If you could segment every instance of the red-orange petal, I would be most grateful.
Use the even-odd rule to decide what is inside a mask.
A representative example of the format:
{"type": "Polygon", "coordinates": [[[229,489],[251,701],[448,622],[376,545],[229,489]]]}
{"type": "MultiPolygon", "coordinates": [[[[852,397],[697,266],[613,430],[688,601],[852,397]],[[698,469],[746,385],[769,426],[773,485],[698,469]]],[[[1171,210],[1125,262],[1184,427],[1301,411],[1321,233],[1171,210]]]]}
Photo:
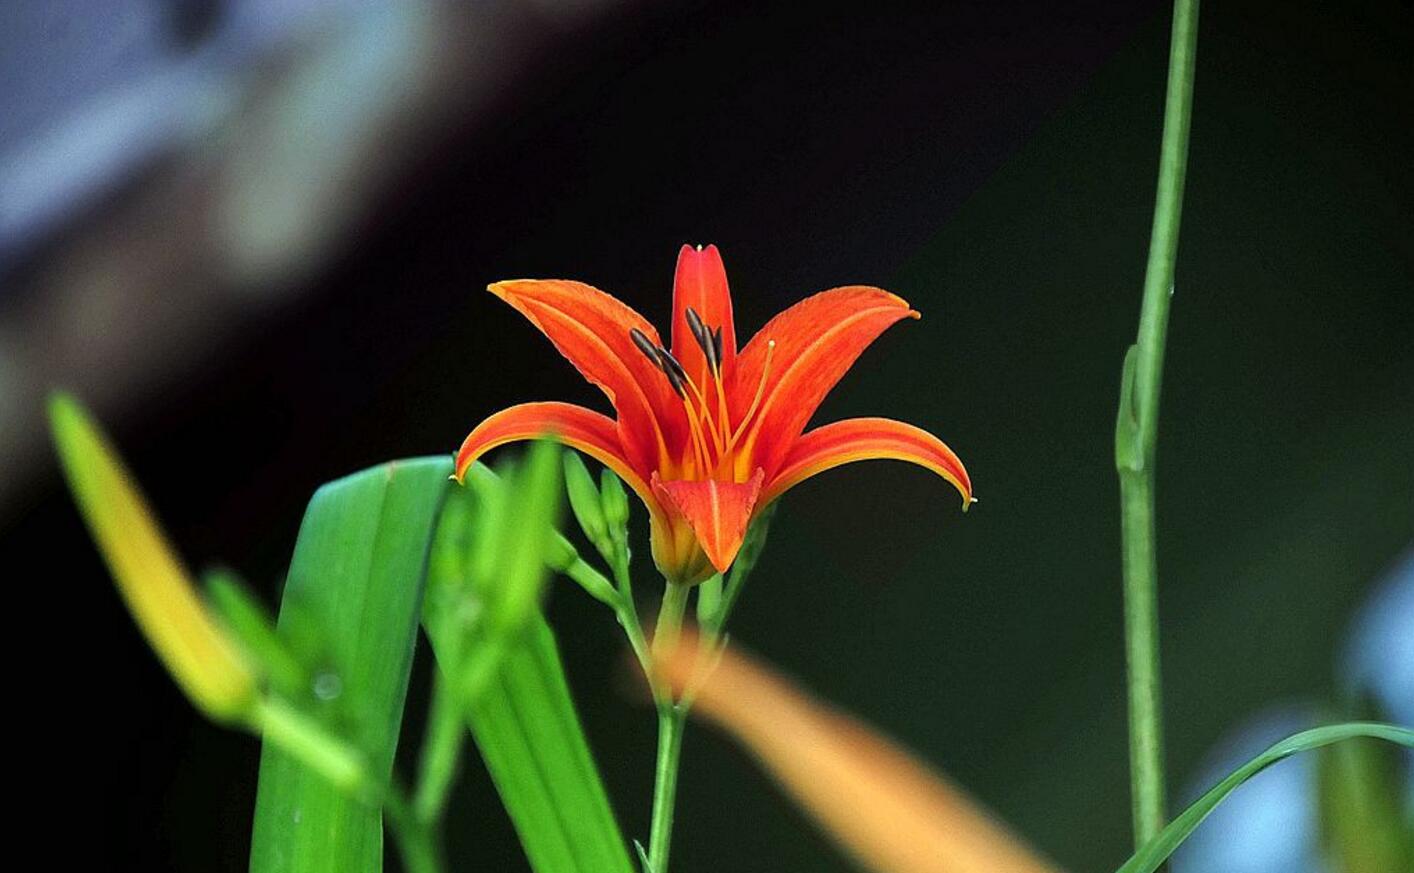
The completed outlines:
{"type": "Polygon", "coordinates": [[[662,344],[656,329],[633,309],[608,294],[583,283],[564,280],[519,280],[494,283],[488,289],[526,316],[585,377],[603,390],[617,411],[622,452],[637,468],[656,468],[664,455],[675,457],[687,434],[687,425],[682,405],[660,370],[644,356],[631,340],[630,331],[637,328],[655,344],[662,344]]]}
{"type": "Polygon", "coordinates": [[[653,487],[669,510],[674,510],[687,520],[708,559],[718,572],[726,572],[740,548],[761,491],[764,474],[759,468],[747,483],[736,483],[711,480],[690,481],[662,480],[655,474],[652,479],[653,487]]]}
{"type": "Polygon", "coordinates": [[[972,487],[967,471],[955,453],[937,437],[913,425],[885,418],[855,418],[832,423],[806,433],[794,443],[781,468],[766,486],[761,497],[763,504],[768,503],[793,486],[818,473],[854,461],[880,459],[902,460],[917,464],[935,472],[953,485],[962,496],[964,510],[972,501],[972,487]]]}
{"type": "Polygon", "coordinates": [[[705,392],[707,384],[707,360],[687,324],[686,309],[693,308],[709,329],[720,327],[722,331],[722,356],[724,369],[729,369],[737,351],[731,298],[724,266],[719,252],[715,245],[700,248],[684,245],[680,251],[675,272],[672,331],[672,352],[688,373],[705,392]]]}
{"type": "Polygon", "coordinates": [[[488,417],[467,436],[457,453],[455,461],[455,476],[460,481],[474,462],[486,452],[505,443],[553,437],[565,445],[589,455],[613,471],[638,494],[653,513],[659,512],[657,499],[647,481],[624,455],[615,421],[602,414],[573,404],[558,402],[534,402],[510,407],[488,417]]]}
{"type": "Polygon", "coordinates": [[[903,299],[881,289],[867,286],[850,286],[824,291],[797,303],[768,322],[739,353],[731,388],[731,407],[734,421],[747,412],[761,382],[771,342],[775,345],[765,377],[760,408],[742,443],[754,466],[761,466],[772,479],[794,442],[798,438],[823,399],[865,350],[885,329],[901,319],[919,317],[903,299]]]}

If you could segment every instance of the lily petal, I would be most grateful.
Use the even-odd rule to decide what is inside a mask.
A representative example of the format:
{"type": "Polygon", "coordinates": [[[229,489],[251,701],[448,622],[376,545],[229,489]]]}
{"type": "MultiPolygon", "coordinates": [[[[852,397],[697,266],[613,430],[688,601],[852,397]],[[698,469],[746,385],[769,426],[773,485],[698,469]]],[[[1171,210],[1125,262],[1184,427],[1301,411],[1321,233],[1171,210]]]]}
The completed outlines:
{"type": "Polygon", "coordinates": [[[766,487],[761,499],[768,503],[793,486],[818,473],[854,461],[880,459],[892,459],[912,462],[935,472],[953,485],[962,496],[964,510],[972,503],[972,488],[967,471],[958,457],[945,443],[921,428],[887,418],[856,418],[831,423],[808,432],[795,441],[779,470],[766,487]]]}
{"type": "Polygon", "coordinates": [[[917,757],[861,721],[812,698],[763,665],[747,658],[736,645],[726,647],[704,682],[698,644],[686,631],[683,640],[656,664],[676,692],[699,682],[693,712],[716,724],[750,751],[787,793],[868,870],[883,873],[1058,873],[1059,869],[1031,849],[989,811],[917,757]]]}
{"type": "Polygon", "coordinates": [[[692,307],[709,329],[720,327],[722,332],[722,367],[729,372],[737,353],[731,297],[721,256],[715,244],[700,248],[684,245],[680,251],[675,272],[672,330],[672,352],[696,383],[705,390],[708,372],[707,361],[687,322],[686,310],[692,307]]]}
{"type": "Polygon", "coordinates": [[[623,454],[642,469],[656,468],[661,457],[669,456],[668,446],[681,446],[687,426],[682,404],[661,372],[635,347],[629,332],[637,328],[656,345],[662,345],[656,329],[637,312],[612,296],[586,284],[564,280],[516,280],[491,284],[488,289],[526,316],[588,380],[603,390],[617,411],[623,454]]]}
{"type": "Polygon", "coordinates": [[[474,462],[487,451],[507,443],[553,436],[565,445],[589,455],[610,469],[635,491],[653,513],[659,512],[658,503],[652,489],[624,455],[616,423],[605,415],[573,404],[558,402],[535,402],[509,407],[487,418],[467,436],[456,455],[455,475],[459,482],[474,462]]]}
{"type": "Polygon", "coordinates": [[[734,483],[711,480],[691,481],[663,481],[654,473],[652,484],[666,506],[674,509],[687,520],[708,559],[718,572],[725,572],[730,566],[741,546],[761,489],[764,473],[759,469],[747,483],[734,483]]]}
{"type": "Polygon", "coordinates": [[[768,322],[741,351],[735,371],[731,404],[734,419],[746,414],[759,390],[761,397],[759,410],[742,443],[743,453],[773,479],[792,443],[798,438],[823,399],[863,352],[885,329],[901,319],[920,317],[903,299],[876,287],[851,286],[824,291],[797,303],[768,322]],[[772,361],[767,369],[768,352],[772,361]]]}

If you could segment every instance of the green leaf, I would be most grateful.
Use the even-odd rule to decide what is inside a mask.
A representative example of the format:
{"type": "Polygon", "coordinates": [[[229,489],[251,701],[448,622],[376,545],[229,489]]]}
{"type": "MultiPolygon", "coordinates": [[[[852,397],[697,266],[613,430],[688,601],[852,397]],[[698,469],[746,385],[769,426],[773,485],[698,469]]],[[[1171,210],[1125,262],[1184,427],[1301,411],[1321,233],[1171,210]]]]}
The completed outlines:
{"type": "Polygon", "coordinates": [[[543,619],[536,618],[515,648],[508,652],[495,679],[468,706],[468,720],[482,756],[536,873],[633,873],[631,862],[575,709],[553,634],[543,619]]]}
{"type": "Polygon", "coordinates": [[[1267,767],[1294,754],[1356,737],[1375,738],[1414,748],[1414,731],[1392,725],[1367,722],[1353,722],[1312,729],[1296,734],[1275,744],[1234,771],[1206,793],[1170,823],[1153,839],[1147,843],[1119,869],[1118,873],[1153,873],[1229,793],[1267,767]]]}
{"type": "MultiPolygon", "coordinates": [[[[298,538],[282,602],[279,634],[310,621],[317,624],[327,658],[313,684],[322,719],[333,730],[352,741],[363,755],[370,775],[380,781],[388,779],[398,736],[413,653],[429,547],[452,467],[449,458],[412,459],[381,465],[323,486],[310,501],[298,538]]],[[[288,873],[381,871],[383,826],[378,812],[332,786],[326,779],[267,743],[263,749],[251,850],[251,873],[288,873]]]]}
{"type": "Polygon", "coordinates": [[[559,448],[554,442],[542,441],[533,446],[524,465],[504,465],[505,476],[473,468],[471,489],[457,490],[448,501],[434,541],[428,588],[423,614],[430,638],[443,640],[437,654],[439,666],[459,702],[473,697],[498,672],[501,660],[533,617],[539,616],[539,604],[547,577],[547,564],[560,550],[554,546],[561,538],[554,526],[560,505],[559,448]]]}

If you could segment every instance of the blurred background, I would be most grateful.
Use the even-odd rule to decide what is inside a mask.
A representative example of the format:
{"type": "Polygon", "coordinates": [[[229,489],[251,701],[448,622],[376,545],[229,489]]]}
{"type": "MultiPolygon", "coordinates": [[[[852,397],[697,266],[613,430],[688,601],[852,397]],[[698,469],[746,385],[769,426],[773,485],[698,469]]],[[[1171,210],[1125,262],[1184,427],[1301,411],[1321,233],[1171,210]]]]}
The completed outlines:
{"type": "MultiPolygon", "coordinates": [[[[665,325],[677,246],[715,241],[725,256],[743,332],[805,294],[843,283],[883,284],[926,316],[886,334],[825,404],[820,418],[883,413],[933,429],[965,459],[982,502],[963,517],[949,488],[903,464],[849,466],[791,492],[735,618],[736,639],[921,752],[1070,870],[1112,869],[1128,854],[1129,828],[1113,425],[1121,360],[1136,323],[1156,170],[1170,9],[1156,2],[869,4],[551,2],[395,3],[252,0],[54,0],[0,5],[0,538],[23,644],[16,691],[59,772],[34,790],[48,816],[99,822],[106,833],[62,851],[106,869],[236,871],[245,869],[258,745],[200,721],[161,670],[125,614],[57,476],[41,416],[45,391],[67,385],[104,419],[190,562],[231,564],[275,602],[305,502],[319,483],[388,458],[447,452],[486,414],[523,399],[603,400],[516,314],[481,289],[513,277],[576,277],[613,292],[665,325]]],[[[1234,2],[1203,8],[1188,190],[1164,390],[1159,472],[1162,639],[1172,796],[1191,799],[1237,753],[1293,727],[1347,715],[1351,699],[1407,724],[1414,693],[1414,380],[1414,14],[1408,0],[1234,2]]],[[[848,870],[738,750],[700,726],[687,739],[675,861],[685,870],[848,870]]],[[[626,832],[646,835],[655,725],[626,680],[619,634],[608,613],[567,583],[549,601],[587,728],[626,832]]],[[[451,812],[450,850],[471,869],[525,869],[512,829],[474,755],[451,812]]],[[[1315,843],[1310,775],[1278,766],[1262,815],[1228,831],[1305,852],[1315,843]]],[[[1318,862],[1194,855],[1186,870],[1319,870],[1318,862]]],[[[409,710],[421,708],[428,660],[420,655],[409,710]]]]}

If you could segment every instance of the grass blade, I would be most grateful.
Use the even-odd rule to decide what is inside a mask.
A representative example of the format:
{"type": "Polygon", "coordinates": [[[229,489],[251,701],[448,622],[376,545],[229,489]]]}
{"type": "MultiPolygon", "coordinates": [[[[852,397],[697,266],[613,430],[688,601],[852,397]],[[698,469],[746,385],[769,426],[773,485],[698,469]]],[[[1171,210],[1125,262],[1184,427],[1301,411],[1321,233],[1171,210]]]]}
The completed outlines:
{"type": "Polygon", "coordinates": [[[1265,768],[1296,753],[1314,749],[1347,739],[1359,737],[1375,738],[1414,748],[1414,730],[1391,725],[1368,722],[1354,722],[1312,729],[1296,734],[1275,744],[1228,775],[1178,816],[1155,837],[1147,843],[1119,869],[1117,873],[1153,873],[1229,793],[1265,768]]]}
{"type": "MultiPolygon", "coordinates": [[[[311,500],[301,528],[281,606],[279,630],[282,635],[318,634],[324,668],[316,678],[314,695],[321,714],[355,742],[375,779],[388,778],[398,737],[413,653],[429,547],[452,467],[448,458],[424,458],[381,465],[322,486],[311,500]]],[[[359,873],[382,870],[382,822],[378,813],[346,795],[288,756],[266,743],[262,756],[250,864],[251,873],[359,873]]],[[[291,641],[308,648],[308,639],[291,641]]]]}

